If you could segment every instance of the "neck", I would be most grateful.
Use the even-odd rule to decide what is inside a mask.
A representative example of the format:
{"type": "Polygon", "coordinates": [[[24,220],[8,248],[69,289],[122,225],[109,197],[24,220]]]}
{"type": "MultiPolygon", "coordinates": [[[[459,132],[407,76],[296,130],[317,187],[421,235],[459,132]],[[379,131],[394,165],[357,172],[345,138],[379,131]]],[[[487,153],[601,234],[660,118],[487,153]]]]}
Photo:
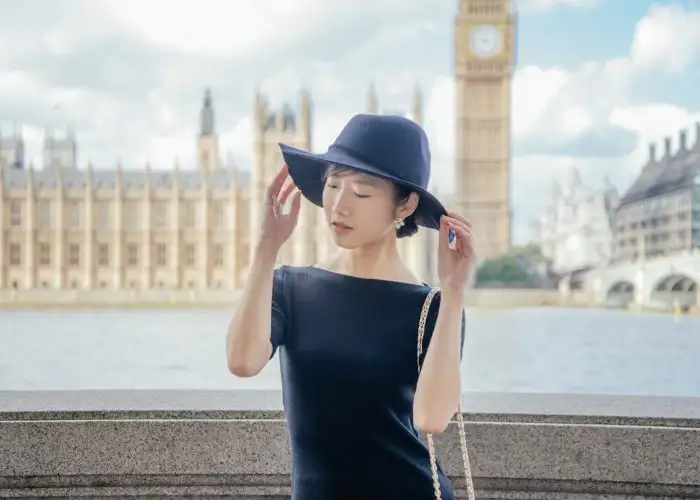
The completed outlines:
{"type": "Polygon", "coordinates": [[[384,279],[398,281],[407,281],[416,282],[416,279],[404,264],[400,256],[396,237],[392,235],[378,242],[353,249],[339,249],[331,262],[330,268],[341,273],[359,277],[384,279]]]}

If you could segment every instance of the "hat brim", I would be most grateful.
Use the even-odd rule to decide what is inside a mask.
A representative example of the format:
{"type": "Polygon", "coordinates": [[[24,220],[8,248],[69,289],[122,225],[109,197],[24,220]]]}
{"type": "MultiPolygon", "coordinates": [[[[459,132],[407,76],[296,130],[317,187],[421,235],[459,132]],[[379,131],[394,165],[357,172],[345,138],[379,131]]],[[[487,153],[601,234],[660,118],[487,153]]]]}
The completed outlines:
{"type": "Polygon", "coordinates": [[[290,146],[280,143],[279,145],[284,159],[289,171],[290,176],[305,198],[315,205],[322,207],[322,201],[326,168],[331,164],[345,167],[360,172],[376,176],[406,187],[416,192],[419,196],[419,202],[414,214],[417,225],[438,230],[440,226],[440,218],[448,213],[440,201],[428,191],[417,185],[396,178],[340,150],[330,150],[326,153],[320,154],[315,154],[290,146]]]}

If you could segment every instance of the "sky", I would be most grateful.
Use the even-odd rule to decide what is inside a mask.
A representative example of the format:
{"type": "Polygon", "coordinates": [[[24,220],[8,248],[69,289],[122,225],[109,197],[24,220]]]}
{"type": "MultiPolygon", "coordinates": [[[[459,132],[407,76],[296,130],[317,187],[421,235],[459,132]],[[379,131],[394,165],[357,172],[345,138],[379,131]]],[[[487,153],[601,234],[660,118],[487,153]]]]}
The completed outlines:
{"type": "MultiPolygon", "coordinates": [[[[287,102],[295,107],[300,87],[311,91],[313,102],[313,150],[324,152],[350,116],[364,110],[368,86],[375,85],[381,108],[410,113],[413,88],[419,84],[425,96],[425,123],[433,153],[433,185],[441,192],[449,192],[453,173],[454,126],[452,69],[453,21],[459,0],[37,0],[0,2],[0,134],[8,135],[18,123],[27,141],[27,156],[40,169],[44,131],[74,128],[79,140],[79,163],[97,168],[113,168],[119,160],[126,169],[140,169],[149,161],[154,169],[171,169],[176,159],[182,168],[193,168],[199,112],[205,88],[212,89],[223,158],[232,158],[241,169],[250,169],[252,157],[251,113],[255,89],[260,88],[275,108],[287,102]]],[[[668,134],[675,150],[680,129],[687,128],[691,145],[696,139],[695,122],[700,120],[700,65],[700,0],[520,0],[518,4],[517,65],[513,78],[513,138],[512,187],[515,243],[528,242],[531,222],[547,207],[553,182],[568,178],[575,167],[590,188],[601,189],[607,176],[623,194],[647,160],[649,142],[662,142],[668,134]]]]}

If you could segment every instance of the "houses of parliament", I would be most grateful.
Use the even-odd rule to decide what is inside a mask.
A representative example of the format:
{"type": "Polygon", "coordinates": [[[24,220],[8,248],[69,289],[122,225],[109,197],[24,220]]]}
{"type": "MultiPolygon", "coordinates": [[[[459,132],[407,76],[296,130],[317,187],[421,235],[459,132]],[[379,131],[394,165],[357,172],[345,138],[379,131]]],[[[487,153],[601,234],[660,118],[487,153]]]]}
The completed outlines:
{"type": "MultiPolygon", "coordinates": [[[[137,289],[236,289],[244,279],[260,228],[265,189],[281,166],[280,142],[311,150],[312,101],[307,91],[300,91],[295,113],[288,105],[272,110],[265,95],[256,94],[254,106],[254,162],[249,171],[225,164],[220,158],[213,97],[207,89],[203,100],[198,133],[195,141],[197,169],[182,169],[177,164],[169,171],[152,170],[147,166],[140,170],[123,169],[120,165],[110,170],[77,167],[77,141],[73,135],[58,138],[47,134],[44,144],[44,168],[39,170],[25,165],[23,140],[19,135],[0,139],[0,219],[4,222],[0,234],[0,288],[137,289]]],[[[310,265],[326,257],[334,247],[321,210],[304,199],[297,228],[280,253],[279,264],[310,265]]],[[[429,272],[428,240],[425,230],[412,237],[400,241],[401,251],[417,274],[425,277],[429,272]]],[[[369,90],[366,112],[378,113],[378,100],[373,88],[369,90]]],[[[422,102],[420,91],[415,92],[412,117],[420,122],[422,102]]]]}

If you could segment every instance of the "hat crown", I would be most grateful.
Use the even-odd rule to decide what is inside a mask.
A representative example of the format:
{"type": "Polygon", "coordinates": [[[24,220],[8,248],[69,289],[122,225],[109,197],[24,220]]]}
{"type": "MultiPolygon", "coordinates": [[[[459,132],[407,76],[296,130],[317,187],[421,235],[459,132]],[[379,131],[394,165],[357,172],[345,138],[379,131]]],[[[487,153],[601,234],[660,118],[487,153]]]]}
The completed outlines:
{"type": "Polygon", "coordinates": [[[396,115],[382,115],[358,114],[353,117],[343,129],[329,150],[340,149],[362,161],[367,163],[395,178],[427,189],[429,183],[431,166],[431,158],[428,138],[422,127],[412,120],[396,115]]]}

